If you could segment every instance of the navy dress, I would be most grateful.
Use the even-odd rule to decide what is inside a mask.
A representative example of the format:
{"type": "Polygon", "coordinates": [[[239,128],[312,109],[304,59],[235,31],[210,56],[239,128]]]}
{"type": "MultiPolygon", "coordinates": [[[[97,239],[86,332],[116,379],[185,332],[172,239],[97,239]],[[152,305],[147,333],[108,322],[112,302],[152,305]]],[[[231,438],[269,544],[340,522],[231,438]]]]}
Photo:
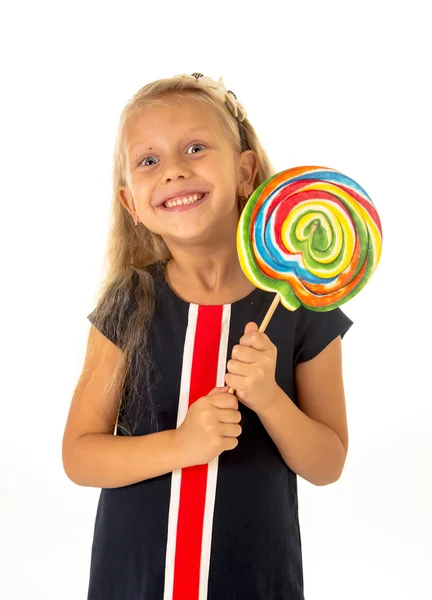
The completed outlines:
{"type": "MultiPolygon", "coordinates": [[[[286,464],[255,412],[249,409],[239,401],[242,431],[235,449],[224,452],[207,464],[185,468],[127,486],[100,490],[91,555],[88,600],[304,600],[301,542],[298,514],[297,476],[286,464]]],[[[254,320],[259,326],[275,296],[258,288],[243,298],[228,305],[206,306],[187,303],[176,295],[167,283],[161,270],[153,269],[158,293],[151,334],[152,355],[160,375],[154,382],[153,395],[160,430],[177,428],[183,421],[191,404],[216,386],[225,386],[224,377],[233,346],[239,342],[247,322],[254,320]]],[[[312,359],[339,335],[343,336],[353,323],[340,308],[320,314],[301,307],[292,313],[279,304],[265,332],[278,348],[276,382],[297,405],[294,369],[298,363],[312,359]]],[[[144,417],[133,435],[145,435],[153,431],[144,417]]],[[[120,344],[107,326],[103,332],[113,343],[120,344]]],[[[93,312],[87,318],[94,323],[93,312]]]]}

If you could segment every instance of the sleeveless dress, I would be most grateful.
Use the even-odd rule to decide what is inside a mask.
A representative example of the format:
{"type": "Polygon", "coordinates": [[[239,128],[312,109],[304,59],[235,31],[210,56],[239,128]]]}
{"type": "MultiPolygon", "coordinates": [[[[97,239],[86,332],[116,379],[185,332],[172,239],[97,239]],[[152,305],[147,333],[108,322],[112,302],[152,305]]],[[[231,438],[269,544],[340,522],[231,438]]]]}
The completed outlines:
{"type": "MultiPolygon", "coordinates": [[[[301,542],[298,514],[297,475],[287,466],[257,415],[239,401],[242,431],[237,448],[224,452],[207,464],[184,468],[134,484],[116,488],[101,489],[95,522],[87,600],[304,600],[301,542]]],[[[160,430],[177,428],[183,421],[191,404],[216,386],[224,386],[224,376],[233,346],[239,342],[247,322],[253,321],[260,325],[275,295],[256,288],[247,296],[231,304],[206,306],[187,303],[176,295],[165,280],[162,270],[153,268],[158,294],[151,332],[152,355],[161,376],[154,382],[153,395],[160,430]]],[[[353,323],[341,309],[320,313],[301,307],[292,313],[279,304],[265,332],[278,348],[276,382],[297,405],[294,369],[298,363],[312,359],[339,335],[343,336],[353,323]]],[[[144,418],[133,435],[144,435],[151,431],[144,418]]],[[[120,344],[108,326],[102,331],[113,343],[120,344]]],[[[95,325],[93,312],[87,318],[95,325]]]]}

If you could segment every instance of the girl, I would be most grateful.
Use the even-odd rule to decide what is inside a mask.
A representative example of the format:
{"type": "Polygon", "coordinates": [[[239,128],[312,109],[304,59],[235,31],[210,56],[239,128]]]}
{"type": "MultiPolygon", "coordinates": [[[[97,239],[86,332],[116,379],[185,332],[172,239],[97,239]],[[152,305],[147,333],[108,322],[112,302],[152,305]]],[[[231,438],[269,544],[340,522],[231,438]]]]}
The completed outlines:
{"type": "Polygon", "coordinates": [[[66,475],[78,485],[101,487],[93,538],[88,600],[299,600],[304,598],[297,493],[297,474],[317,485],[331,484],[341,476],[347,452],[348,440],[341,362],[341,339],[353,322],[339,309],[319,314],[302,307],[292,313],[279,305],[264,334],[257,330],[274,296],[253,286],[241,271],[236,250],[236,230],[240,214],[250,193],[275,172],[242,106],[224,85],[198,73],[152,82],[138,91],[122,112],[114,156],[113,222],[108,251],[109,271],[96,308],[88,317],[91,325],[84,367],[73,397],[63,439],[63,462],[66,475]]]}

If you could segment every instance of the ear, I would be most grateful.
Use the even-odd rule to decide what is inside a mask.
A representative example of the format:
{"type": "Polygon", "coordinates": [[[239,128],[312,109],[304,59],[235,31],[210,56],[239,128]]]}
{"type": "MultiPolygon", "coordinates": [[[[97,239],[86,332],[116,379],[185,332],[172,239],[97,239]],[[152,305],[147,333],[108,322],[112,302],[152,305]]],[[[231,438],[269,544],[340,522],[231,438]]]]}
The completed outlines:
{"type": "Polygon", "coordinates": [[[131,215],[134,218],[136,214],[135,204],[132,196],[127,186],[120,186],[118,190],[118,197],[120,201],[123,206],[131,215]]]}
{"type": "Polygon", "coordinates": [[[240,157],[240,180],[237,191],[237,193],[241,198],[245,195],[250,195],[254,190],[254,182],[258,171],[259,165],[257,155],[251,150],[245,150],[240,157]]]}
{"type": "Polygon", "coordinates": [[[259,327],[258,326],[255,322],[248,322],[245,327],[244,334],[255,331],[258,331],[259,327]]]}

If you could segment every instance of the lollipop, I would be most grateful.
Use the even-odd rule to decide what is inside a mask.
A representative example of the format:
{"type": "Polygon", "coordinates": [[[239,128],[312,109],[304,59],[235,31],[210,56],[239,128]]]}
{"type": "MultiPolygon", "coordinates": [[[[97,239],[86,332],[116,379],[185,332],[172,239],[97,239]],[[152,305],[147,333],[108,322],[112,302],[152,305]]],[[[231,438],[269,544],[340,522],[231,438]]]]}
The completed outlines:
{"type": "MultiPolygon", "coordinates": [[[[280,300],[289,311],[294,311],[302,305],[311,310],[321,312],[333,310],[353,297],[365,286],[378,265],[382,248],[382,230],[379,217],[372,201],[363,188],[350,178],[333,169],[315,166],[303,166],[286,170],[270,177],[259,186],[250,197],[240,217],[237,233],[237,249],[242,270],[255,287],[277,293],[258,330],[264,332],[280,300]]],[[[230,388],[229,393],[234,393],[234,389],[230,388]]]]}
{"type": "Polygon", "coordinates": [[[333,169],[314,166],[306,166],[288,169],[270,177],[255,190],[241,214],[237,234],[237,249],[242,269],[250,281],[263,290],[276,292],[277,296],[270,310],[274,311],[279,301],[289,310],[294,311],[301,305],[313,311],[330,311],[349,300],[363,288],[378,265],[382,247],[382,230],[379,217],[373,203],[363,188],[350,178],[333,169]]]}

